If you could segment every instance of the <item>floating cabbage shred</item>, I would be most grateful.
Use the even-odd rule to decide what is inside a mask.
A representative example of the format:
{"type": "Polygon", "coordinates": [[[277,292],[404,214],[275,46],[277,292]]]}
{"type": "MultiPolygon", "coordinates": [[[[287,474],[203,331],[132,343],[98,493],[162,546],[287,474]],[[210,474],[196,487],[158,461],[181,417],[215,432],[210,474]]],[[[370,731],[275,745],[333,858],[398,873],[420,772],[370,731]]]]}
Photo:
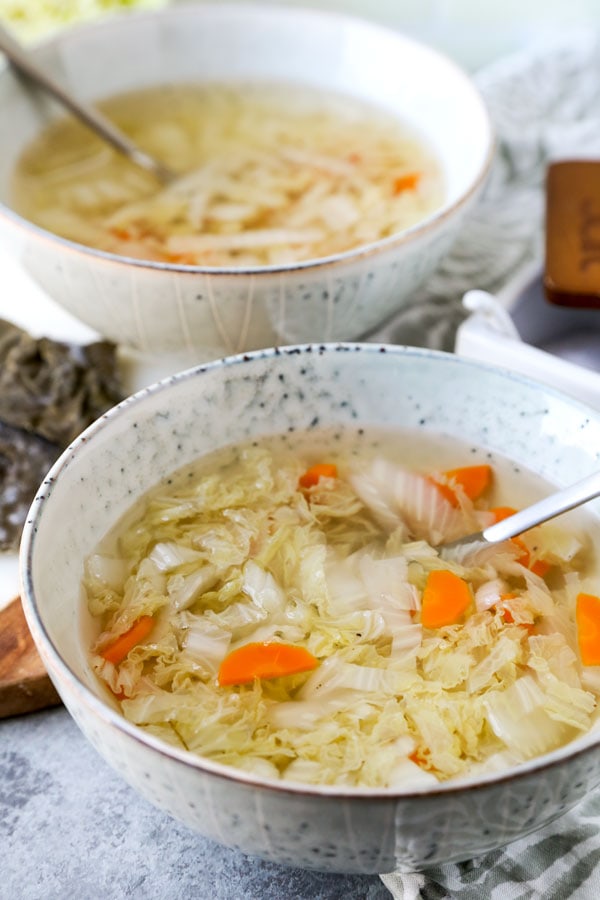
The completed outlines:
{"type": "MultiPolygon", "coordinates": [[[[544,579],[519,562],[523,550],[509,543],[495,553],[448,562],[433,546],[437,541],[471,531],[474,521],[494,503],[507,463],[494,459],[494,488],[474,502],[458,489],[456,506],[433,486],[429,477],[443,466],[418,471],[403,462],[391,436],[377,434],[328,443],[328,436],[303,442],[297,434],[292,449],[281,436],[200,462],[169,484],[155,489],[117,526],[87,562],[84,582],[90,611],[97,621],[98,636],[91,650],[92,666],[120,703],[123,714],[140,727],[194,753],[262,776],[314,783],[404,790],[514,765],[561,746],[592,727],[597,715],[597,695],[578,658],[574,618],[575,595],[594,583],[592,545],[585,533],[563,535],[556,524],[548,530],[547,551],[553,567],[544,579]],[[225,656],[252,642],[293,644],[306,648],[320,663],[311,671],[221,687],[217,675],[225,656]],[[421,622],[423,589],[431,571],[449,569],[469,583],[473,604],[460,622],[428,629],[421,622]],[[153,616],[153,630],[118,663],[108,662],[102,652],[144,616],[153,616]],[[325,458],[337,464],[337,477],[324,477],[305,489],[298,483],[303,471],[325,458]]],[[[527,537],[532,554],[543,557],[546,544],[543,526],[527,537]]],[[[451,446],[446,455],[452,462],[467,458],[466,448],[451,446]]]]}

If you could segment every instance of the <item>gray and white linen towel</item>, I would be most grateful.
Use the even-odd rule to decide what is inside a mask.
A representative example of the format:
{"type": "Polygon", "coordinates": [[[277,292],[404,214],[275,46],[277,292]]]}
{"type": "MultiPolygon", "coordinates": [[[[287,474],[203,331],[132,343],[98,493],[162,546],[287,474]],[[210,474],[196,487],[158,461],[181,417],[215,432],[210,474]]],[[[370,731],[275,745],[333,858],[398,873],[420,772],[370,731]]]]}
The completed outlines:
{"type": "MultiPolygon", "coordinates": [[[[540,45],[489,66],[475,76],[490,111],[498,141],[497,154],[489,183],[451,252],[411,305],[370,337],[375,340],[453,350],[456,329],[465,315],[461,302],[464,292],[475,287],[494,293],[507,286],[518,271],[543,258],[544,185],[547,162],[558,159],[600,158],[600,33],[572,33],[549,44],[540,45]]],[[[396,900],[598,900],[600,896],[600,789],[550,826],[503,848],[467,862],[440,866],[422,873],[381,875],[382,879],[396,900]]]]}
{"type": "Polygon", "coordinates": [[[517,273],[543,258],[544,186],[547,163],[560,158],[600,158],[600,32],[591,34],[578,32],[550,44],[546,43],[492,64],[476,75],[475,79],[488,106],[497,138],[497,152],[490,178],[476,207],[467,220],[451,252],[421,290],[416,293],[414,302],[371,335],[371,339],[449,350],[453,349],[456,330],[465,315],[461,302],[463,294],[474,287],[494,293],[507,286],[517,273]]]}

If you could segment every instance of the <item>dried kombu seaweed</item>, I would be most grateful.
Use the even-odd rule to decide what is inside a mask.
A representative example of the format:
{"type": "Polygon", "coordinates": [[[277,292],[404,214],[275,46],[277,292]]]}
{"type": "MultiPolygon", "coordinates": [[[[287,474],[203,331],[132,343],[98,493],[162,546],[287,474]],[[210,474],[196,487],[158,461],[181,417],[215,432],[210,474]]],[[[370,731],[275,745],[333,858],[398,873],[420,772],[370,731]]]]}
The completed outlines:
{"type": "Polygon", "coordinates": [[[117,370],[114,345],[104,341],[83,345],[74,345],[43,338],[35,339],[11,323],[0,320],[0,419],[6,423],[44,437],[63,448],[89,424],[124,396],[117,370]]]}
{"type": "Polygon", "coordinates": [[[60,454],[61,448],[36,435],[0,422],[0,482],[2,489],[0,500],[0,550],[17,550],[23,525],[30,505],[39,486],[52,464],[60,454]]]}
{"type": "Polygon", "coordinates": [[[48,470],[60,453],[84,428],[124,396],[117,366],[115,345],[103,341],[81,346],[55,341],[48,338],[34,338],[13,324],[0,319],[0,550],[16,549],[26,514],[35,493],[48,470]]]}

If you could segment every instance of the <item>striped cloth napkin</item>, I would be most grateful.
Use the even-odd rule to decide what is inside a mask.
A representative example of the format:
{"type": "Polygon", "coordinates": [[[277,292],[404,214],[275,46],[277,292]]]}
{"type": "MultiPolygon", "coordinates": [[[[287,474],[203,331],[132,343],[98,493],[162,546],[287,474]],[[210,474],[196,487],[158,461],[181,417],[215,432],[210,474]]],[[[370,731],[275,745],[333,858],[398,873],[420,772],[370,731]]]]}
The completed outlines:
{"type": "MultiPolygon", "coordinates": [[[[498,139],[498,150],[491,178],[452,251],[409,308],[403,310],[371,339],[453,350],[456,329],[466,314],[461,303],[464,292],[475,287],[495,293],[506,286],[517,272],[543,259],[544,180],[548,162],[562,158],[600,158],[600,33],[572,33],[550,43],[541,44],[489,66],[475,76],[490,111],[498,139]]],[[[550,826],[498,850],[467,862],[439,866],[420,873],[395,873],[380,876],[396,900],[598,900],[600,896],[600,789],[550,826]]]]}
{"type": "Polygon", "coordinates": [[[519,900],[598,900],[600,896],[600,790],[584,800],[574,809],[549,826],[503,848],[464,863],[439,866],[424,873],[397,873],[380,876],[396,900],[519,900]]]}

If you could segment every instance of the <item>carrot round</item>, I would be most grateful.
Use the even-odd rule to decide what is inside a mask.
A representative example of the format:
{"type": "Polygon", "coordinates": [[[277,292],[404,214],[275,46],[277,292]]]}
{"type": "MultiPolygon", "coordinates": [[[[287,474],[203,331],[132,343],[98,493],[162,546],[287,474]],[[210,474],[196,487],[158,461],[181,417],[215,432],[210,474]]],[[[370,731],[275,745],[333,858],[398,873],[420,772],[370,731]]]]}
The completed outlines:
{"type": "MultiPolygon", "coordinates": [[[[550,563],[542,559],[540,559],[531,564],[531,555],[526,545],[519,537],[511,538],[512,543],[516,545],[522,552],[517,562],[539,576],[544,577],[552,567],[550,563]]],[[[507,518],[515,514],[517,510],[511,507],[496,507],[488,510],[494,517],[494,524],[507,518]]]]}
{"type": "Polygon", "coordinates": [[[455,508],[458,508],[460,505],[455,492],[451,486],[447,484],[437,481],[433,476],[427,476],[427,481],[434,485],[439,493],[455,508]]]}
{"type": "Polygon", "coordinates": [[[337,478],[337,465],[328,463],[319,463],[312,466],[303,473],[299,479],[299,485],[304,488],[308,488],[317,484],[322,477],[333,478],[337,478]]]}
{"type": "Polygon", "coordinates": [[[457,623],[471,604],[471,592],[467,582],[449,570],[434,570],[429,575],[426,582],[422,597],[421,623],[425,628],[436,628],[457,623]]]}
{"type": "Polygon", "coordinates": [[[515,514],[518,511],[514,508],[506,506],[496,507],[490,509],[489,512],[494,518],[494,524],[503,520],[515,514]]]}
{"type": "Polygon", "coordinates": [[[527,547],[520,537],[515,537],[510,539],[513,544],[518,547],[521,552],[521,556],[517,560],[517,562],[527,568],[529,568],[530,564],[530,553],[527,547]]]}
{"type": "MultiPolygon", "coordinates": [[[[490,484],[492,475],[491,467],[485,463],[448,470],[442,474],[451,482],[461,487],[463,491],[472,501],[480,497],[490,484]]],[[[442,483],[434,479],[433,481],[442,495],[457,509],[460,505],[452,484],[442,483]]]]}
{"type": "Polygon", "coordinates": [[[251,682],[256,678],[270,679],[312,670],[318,665],[318,660],[307,650],[303,647],[291,644],[251,642],[238,648],[227,655],[221,664],[218,675],[218,681],[221,686],[240,684],[251,682]]]}
{"type": "Polygon", "coordinates": [[[100,655],[106,660],[116,665],[123,661],[126,657],[131,649],[139,643],[149,634],[153,627],[155,621],[153,616],[146,615],[139,618],[130,629],[119,636],[116,640],[100,651],[100,655]]]}
{"type": "Polygon", "coordinates": [[[408,759],[423,768],[427,768],[429,765],[429,761],[425,753],[418,749],[408,755],[408,759]]]}
{"type": "Polygon", "coordinates": [[[529,566],[530,571],[542,578],[546,577],[545,576],[552,567],[551,563],[550,563],[543,559],[539,559],[529,566]]]}
{"type": "Polygon", "coordinates": [[[533,563],[531,563],[531,554],[525,543],[518,536],[510,539],[511,543],[517,546],[522,554],[518,557],[517,562],[527,568],[535,574],[542,578],[547,574],[551,567],[550,563],[542,559],[538,559],[533,563]]]}
{"type": "Polygon", "coordinates": [[[489,464],[480,464],[452,469],[445,472],[445,476],[451,481],[459,485],[467,496],[472,500],[479,498],[489,486],[492,476],[492,470],[489,464]]]}
{"type": "Polygon", "coordinates": [[[410,172],[397,176],[393,182],[393,194],[398,194],[408,190],[414,190],[417,186],[421,177],[420,172],[410,172]]]}
{"type": "MultiPolygon", "coordinates": [[[[511,611],[509,608],[505,607],[502,613],[503,619],[506,624],[514,624],[515,620],[511,611]]],[[[523,628],[530,633],[534,630],[534,623],[519,623],[519,627],[523,628]]],[[[515,594],[511,592],[507,592],[502,594],[500,599],[503,601],[516,598],[515,594]]]]}
{"type": "Polygon", "coordinates": [[[600,596],[584,593],[579,593],[576,599],[576,619],[578,644],[582,663],[587,666],[600,665],[600,596]]]}

